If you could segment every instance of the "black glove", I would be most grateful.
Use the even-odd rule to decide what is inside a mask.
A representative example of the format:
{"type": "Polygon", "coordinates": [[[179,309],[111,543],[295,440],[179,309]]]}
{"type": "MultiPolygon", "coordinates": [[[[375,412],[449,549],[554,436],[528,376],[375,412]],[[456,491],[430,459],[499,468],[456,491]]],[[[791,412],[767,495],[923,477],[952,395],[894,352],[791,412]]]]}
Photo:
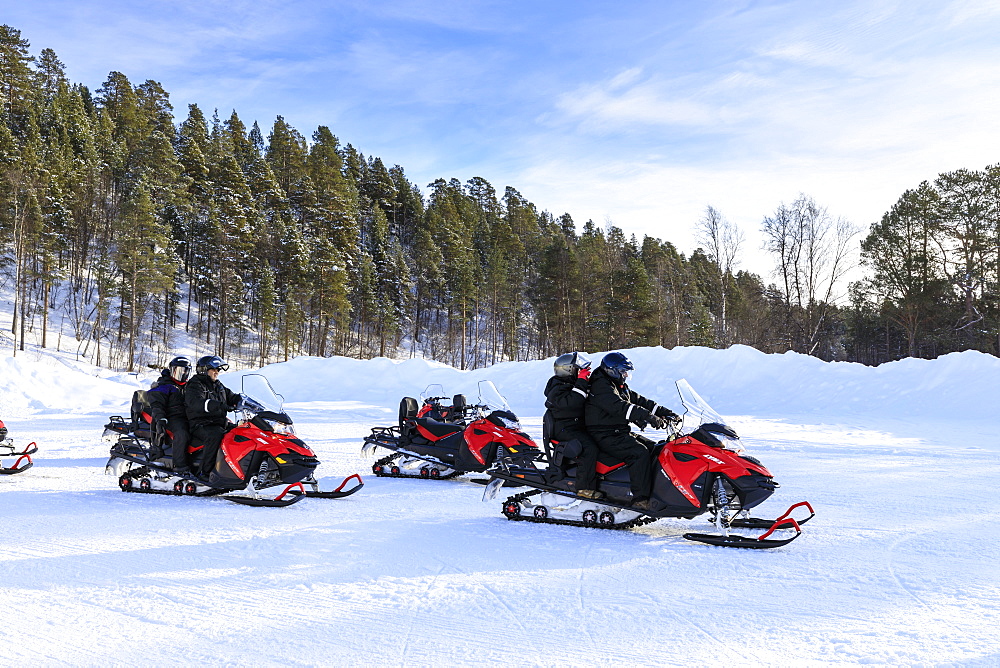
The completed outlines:
{"type": "Polygon", "coordinates": [[[667,407],[663,406],[657,406],[655,411],[655,415],[669,422],[671,422],[679,420],[679,416],[667,407]]]}
{"type": "Polygon", "coordinates": [[[235,394],[232,401],[230,405],[230,410],[238,410],[242,406],[243,402],[243,396],[240,394],[235,394]]]}
{"type": "Polygon", "coordinates": [[[160,433],[166,433],[168,426],[168,418],[160,418],[157,422],[156,427],[156,431],[160,433]]]}
{"type": "Polygon", "coordinates": [[[668,422],[664,419],[656,415],[650,415],[648,419],[649,425],[655,429],[663,429],[667,426],[668,422]]]}

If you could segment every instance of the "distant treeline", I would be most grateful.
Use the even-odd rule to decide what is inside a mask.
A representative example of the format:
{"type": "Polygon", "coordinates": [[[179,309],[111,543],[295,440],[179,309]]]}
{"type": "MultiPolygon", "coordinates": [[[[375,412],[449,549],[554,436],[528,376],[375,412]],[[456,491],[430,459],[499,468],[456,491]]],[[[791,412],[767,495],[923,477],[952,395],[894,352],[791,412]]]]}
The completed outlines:
{"type": "Polygon", "coordinates": [[[926,356],[971,347],[997,352],[997,283],[1000,266],[996,170],[950,174],[905,195],[861,244],[872,277],[852,287],[850,305],[833,305],[848,290],[840,283],[858,243],[857,232],[804,195],[763,218],[763,231],[776,266],[774,283],[737,269],[742,234],[711,206],[696,224],[703,247],[687,257],[666,240],[630,237],[614,225],[575,224],[571,217],[540,211],[511,186],[499,192],[484,178],[436,180],[422,193],[398,165],[389,168],[319,126],[308,141],[279,115],[265,136],[255,122],[248,128],[235,112],[221,120],[192,105],[178,124],[166,91],[154,80],[135,85],[115,71],[96,92],[67,80],[63,65],[50,48],[33,57],[17,29],[0,25],[0,227],[4,281],[15,294],[14,345],[22,349],[26,336],[50,348],[53,312],[73,328],[76,350],[98,364],[129,369],[169,357],[181,329],[220,355],[254,365],[298,355],[421,355],[464,368],[547,356],[569,350],[603,350],[645,345],[750,345],[767,352],[795,350],[823,357],[877,363],[909,354],[926,356]]]}

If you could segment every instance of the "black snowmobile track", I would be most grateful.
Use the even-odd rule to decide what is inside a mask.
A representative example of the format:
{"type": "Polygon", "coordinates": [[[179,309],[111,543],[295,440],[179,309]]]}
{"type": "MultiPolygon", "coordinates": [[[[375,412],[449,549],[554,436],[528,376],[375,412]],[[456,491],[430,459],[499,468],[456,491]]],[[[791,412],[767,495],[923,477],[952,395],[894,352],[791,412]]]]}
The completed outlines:
{"type": "MultiPolygon", "coordinates": [[[[532,496],[542,494],[545,490],[532,490],[509,497],[502,505],[502,513],[510,520],[591,528],[622,530],[633,528],[654,522],[659,518],[643,515],[626,522],[612,523],[601,523],[596,513],[593,522],[560,518],[539,517],[535,515],[521,515],[518,503],[532,496]]],[[[607,504],[626,509],[626,507],[615,504],[607,504]]],[[[578,497],[566,495],[570,498],[578,498],[578,497]]]]}
{"type": "Polygon", "coordinates": [[[433,474],[433,470],[439,466],[450,469],[453,467],[417,457],[423,461],[427,461],[428,466],[422,468],[421,473],[411,474],[405,473],[398,467],[391,466],[391,462],[405,455],[414,456],[409,453],[397,452],[393,453],[376,461],[372,466],[372,470],[375,475],[381,477],[439,480],[449,480],[466,472],[453,469],[451,473],[435,476],[433,474]],[[423,475],[423,471],[427,471],[427,475],[423,475]],[[392,472],[395,467],[396,471],[392,472]]]}
{"type": "MultiPolygon", "coordinates": [[[[208,497],[223,494],[230,490],[215,488],[209,488],[200,492],[191,493],[184,491],[147,488],[143,488],[141,480],[149,475],[151,471],[149,465],[131,469],[119,477],[119,487],[123,492],[177,496],[185,496],[208,497]]],[[[193,483],[194,479],[189,481],[193,483]]]]}

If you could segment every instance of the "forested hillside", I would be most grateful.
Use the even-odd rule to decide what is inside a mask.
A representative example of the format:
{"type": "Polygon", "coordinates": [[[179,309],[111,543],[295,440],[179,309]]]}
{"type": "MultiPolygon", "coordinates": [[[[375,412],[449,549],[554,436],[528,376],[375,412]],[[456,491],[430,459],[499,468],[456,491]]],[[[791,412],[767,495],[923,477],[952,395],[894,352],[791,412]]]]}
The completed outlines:
{"type": "Polygon", "coordinates": [[[0,223],[3,287],[14,297],[14,348],[23,350],[25,339],[51,348],[52,313],[75,334],[74,349],[97,365],[129,369],[166,360],[183,331],[206,347],[248,366],[302,355],[423,356],[464,368],[542,357],[572,349],[599,350],[647,345],[750,345],[768,353],[793,349],[822,357],[876,363],[909,354],[929,356],[967,347],[997,353],[997,279],[1000,266],[997,170],[946,175],[905,194],[862,243],[871,278],[854,285],[851,305],[833,303],[848,290],[840,282],[860,237],[806,195],[763,216],[762,228],[777,269],[772,280],[738,270],[740,233],[710,206],[697,224],[704,247],[686,256],[667,240],[632,237],[620,228],[542,211],[511,186],[499,190],[482,177],[413,184],[403,169],[341,143],[331,129],[321,125],[306,137],[279,116],[265,130],[232,112],[207,114],[195,104],[176,114],[164,87],[151,79],[137,85],[115,70],[96,91],[67,79],[63,64],[50,48],[33,55],[28,41],[13,27],[0,25],[0,223]]]}

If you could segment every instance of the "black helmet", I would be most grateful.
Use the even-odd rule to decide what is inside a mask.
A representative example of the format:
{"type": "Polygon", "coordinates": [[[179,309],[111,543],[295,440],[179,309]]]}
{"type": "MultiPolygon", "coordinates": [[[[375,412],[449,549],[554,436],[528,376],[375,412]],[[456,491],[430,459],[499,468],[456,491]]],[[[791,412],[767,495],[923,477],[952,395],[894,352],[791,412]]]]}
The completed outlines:
{"type": "Polygon", "coordinates": [[[601,363],[600,368],[604,369],[605,373],[610,377],[617,380],[623,381],[627,379],[629,371],[634,370],[634,366],[626,356],[618,352],[612,352],[604,356],[601,363]]]}
{"type": "Polygon", "coordinates": [[[581,369],[590,368],[591,362],[584,353],[576,352],[562,354],[554,361],[554,372],[556,376],[565,378],[576,376],[581,369]]]}
{"type": "Polygon", "coordinates": [[[190,359],[185,356],[177,356],[168,363],[169,374],[173,380],[179,383],[184,383],[189,377],[191,372],[192,366],[190,359]]]}
{"type": "Polygon", "coordinates": [[[228,363],[219,356],[204,356],[198,360],[196,369],[197,373],[202,374],[211,369],[216,369],[220,371],[227,371],[229,367],[228,363]]]}

